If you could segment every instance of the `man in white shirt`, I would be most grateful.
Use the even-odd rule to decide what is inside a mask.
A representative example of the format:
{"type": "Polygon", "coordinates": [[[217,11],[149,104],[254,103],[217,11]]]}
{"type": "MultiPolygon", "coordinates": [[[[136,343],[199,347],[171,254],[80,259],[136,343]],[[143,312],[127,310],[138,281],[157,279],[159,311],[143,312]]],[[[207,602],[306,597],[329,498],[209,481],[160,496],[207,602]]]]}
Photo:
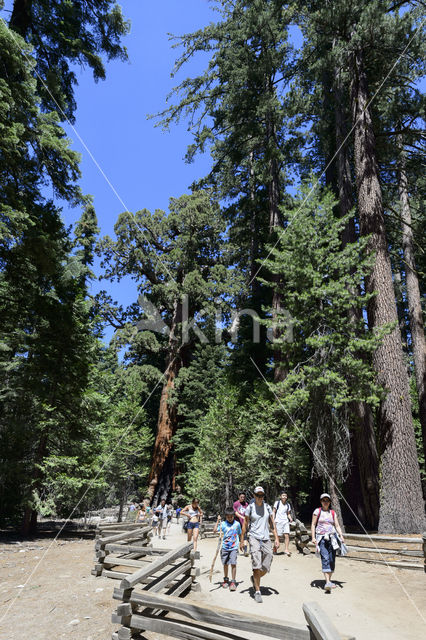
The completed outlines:
{"type": "MultiPolygon", "coordinates": [[[[279,537],[284,536],[285,547],[284,554],[290,556],[291,554],[289,550],[289,544],[290,522],[292,522],[291,507],[287,501],[288,497],[286,492],[282,492],[280,500],[275,503],[273,513],[276,524],[277,532],[279,537]]],[[[275,554],[278,550],[278,546],[274,548],[275,554]]]]}
{"type": "Polygon", "coordinates": [[[244,536],[249,526],[249,540],[253,574],[251,579],[255,591],[254,598],[256,602],[261,603],[262,599],[260,589],[260,580],[270,569],[272,561],[272,546],[270,538],[270,529],[273,531],[275,539],[275,545],[279,546],[279,540],[271,507],[264,502],[264,491],[261,486],[257,486],[254,491],[255,500],[246,508],[240,543],[240,550],[243,551],[244,536]]]}

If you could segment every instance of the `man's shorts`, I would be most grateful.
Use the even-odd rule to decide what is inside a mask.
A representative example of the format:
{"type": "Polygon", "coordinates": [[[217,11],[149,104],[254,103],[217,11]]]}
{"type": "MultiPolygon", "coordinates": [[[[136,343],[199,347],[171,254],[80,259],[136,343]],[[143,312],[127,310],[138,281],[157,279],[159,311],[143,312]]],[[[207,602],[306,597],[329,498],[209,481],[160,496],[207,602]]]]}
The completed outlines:
{"type": "Polygon", "coordinates": [[[290,524],[288,520],[286,523],[282,523],[278,522],[276,523],[277,531],[278,535],[281,536],[284,534],[289,534],[290,532],[290,524]]]}
{"type": "Polygon", "coordinates": [[[265,540],[260,540],[249,535],[250,550],[253,570],[257,569],[269,572],[273,558],[272,543],[269,539],[265,540]]]}
{"type": "Polygon", "coordinates": [[[228,549],[221,548],[221,561],[223,565],[237,565],[238,548],[228,549]]]}

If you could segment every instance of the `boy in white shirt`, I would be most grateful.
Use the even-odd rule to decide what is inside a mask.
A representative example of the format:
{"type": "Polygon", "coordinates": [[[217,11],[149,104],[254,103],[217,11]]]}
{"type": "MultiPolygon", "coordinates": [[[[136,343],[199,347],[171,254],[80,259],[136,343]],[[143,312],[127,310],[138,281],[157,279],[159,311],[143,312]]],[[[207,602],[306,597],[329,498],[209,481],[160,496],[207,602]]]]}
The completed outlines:
{"type": "MultiPolygon", "coordinates": [[[[290,523],[293,519],[291,513],[291,506],[287,501],[288,497],[286,492],[282,492],[280,500],[275,503],[273,513],[275,519],[278,535],[280,538],[284,536],[285,549],[284,554],[290,557],[289,545],[290,523]]],[[[274,548],[274,553],[278,552],[278,548],[274,548]]]]}

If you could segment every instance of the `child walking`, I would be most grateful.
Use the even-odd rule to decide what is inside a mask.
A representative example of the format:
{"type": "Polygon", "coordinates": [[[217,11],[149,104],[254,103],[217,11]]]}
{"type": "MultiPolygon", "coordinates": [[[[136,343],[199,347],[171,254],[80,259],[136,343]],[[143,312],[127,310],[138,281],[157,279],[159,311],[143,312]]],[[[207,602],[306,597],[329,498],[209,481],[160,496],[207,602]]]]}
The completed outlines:
{"type": "MultiPolygon", "coordinates": [[[[220,524],[220,529],[223,536],[221,552],[221,559],[224,570],[224,576],[222,584],[223,589],[229,586],[230,591],[234,591],[237,589],[236,578],[236,568],[239,544],[239,540],[242,532],[240,523],[235,520],[235,513],[232,507],[225,508],[225,520],[220,524]],[[229,583],[229,564],[231,567],[231,580],[229,583]]],[[[214,528],[214,533],[218,530],[220,519],[219,515],[214,528]]]]}

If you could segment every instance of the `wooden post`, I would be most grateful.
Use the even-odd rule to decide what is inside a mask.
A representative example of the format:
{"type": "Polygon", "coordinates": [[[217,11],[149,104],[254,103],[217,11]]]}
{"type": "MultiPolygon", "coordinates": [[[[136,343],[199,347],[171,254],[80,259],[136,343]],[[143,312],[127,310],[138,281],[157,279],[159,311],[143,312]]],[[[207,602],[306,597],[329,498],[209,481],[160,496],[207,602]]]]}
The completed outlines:
{"type": "MultiPolygon", "coordinates": [[[[311,640],[341,640],[341,636],[327,615],[316,602],[303,603],[303,611],[311,633],[311,640]]],[[[352,640],[356,640],[353,637],[352,640]]]]}
{"type": "Polygon", "coordinates": [[[424,563],[424,570],[426,573],[426,533],[425,531],[422,535],[423,545],[424,563]]]}

